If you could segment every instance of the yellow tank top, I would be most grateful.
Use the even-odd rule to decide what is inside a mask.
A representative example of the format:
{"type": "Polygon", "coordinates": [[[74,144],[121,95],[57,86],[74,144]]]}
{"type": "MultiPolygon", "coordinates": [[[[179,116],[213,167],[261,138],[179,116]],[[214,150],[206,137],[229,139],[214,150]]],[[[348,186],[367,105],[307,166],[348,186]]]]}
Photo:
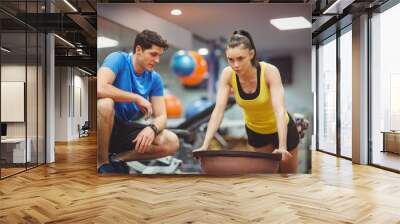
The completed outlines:
{"type": "MultiPolygon", "coordinates": [[[[272,105],[269,88],[266,83],[265,76],[265,70],[266,62],[260,62],[261,71],[260,72],[260,77],[257,77],[257,85],[259,85],[259,94],[255,98],[249,99],[244,99],[240,96],[238,84],[238,80],[235,71],[232,72],[232,85],[236,102],[243,110],[245,123],[247,127],[257,133],[264,134],[269,134],[277,132],[277,128],[275,114],[272,105]]],[[[289,121],[288,116],[287,111],[286,114],[287,121],[289,121]]]]}

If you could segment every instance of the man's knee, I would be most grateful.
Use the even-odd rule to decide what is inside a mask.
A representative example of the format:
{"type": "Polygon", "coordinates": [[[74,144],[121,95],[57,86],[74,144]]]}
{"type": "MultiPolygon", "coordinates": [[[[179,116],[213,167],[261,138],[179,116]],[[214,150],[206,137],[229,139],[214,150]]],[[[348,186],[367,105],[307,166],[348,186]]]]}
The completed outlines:
{"type": "Polygon", "coordinates": [[[100,116],[105,117],[109,117],[113,115],[114,113],[114,101],[110,98],[102,98],[104,99],[99,99],[97,103],[97,109],[100,116]]]}
{"type": "Polygon", "coordinates": [[[164,147],[165,145],[164,149],[168,154],[172,155],[176,153],[179,147],[179,140],[176,134],[168,130],[164,130],[163,133],[165,135],[163,140],[161,143],[164,147]]]}

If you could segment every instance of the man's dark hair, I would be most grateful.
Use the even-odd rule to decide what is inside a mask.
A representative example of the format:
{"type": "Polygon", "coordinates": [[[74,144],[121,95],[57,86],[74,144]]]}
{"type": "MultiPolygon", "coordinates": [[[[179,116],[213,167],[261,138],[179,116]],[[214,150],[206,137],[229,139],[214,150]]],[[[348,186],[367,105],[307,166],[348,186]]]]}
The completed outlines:
{"type": "Polygon", "coordinates": [[[133,52],[135,53],[136,48],[137,46],[141,46],[142,50],[150,49],[152,46],[153,45],[159,46],[165,50],[167,50],[168,46],[167,41],[163,39],[162,38],[158,33],[145,29],[147,30],[144,30],[136,36],[134,43],[134,47],[133,52]]]}

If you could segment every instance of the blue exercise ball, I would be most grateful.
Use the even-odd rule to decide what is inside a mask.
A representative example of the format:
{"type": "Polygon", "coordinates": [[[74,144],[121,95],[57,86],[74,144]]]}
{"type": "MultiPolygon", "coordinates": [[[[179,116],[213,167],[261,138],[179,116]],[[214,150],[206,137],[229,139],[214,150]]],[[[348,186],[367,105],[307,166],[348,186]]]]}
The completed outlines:
{"type": "Polygon", "coordinates": [[[195,68],[195,61],[191,55],[186,51],[181,50],[177,52],[176,52],[171,59],[171,61],[170,66],[172,70],[176,75],[181,77],[190,76],[194,70],[195,68]]]}
{"type": "Polygon", "coordinates": [[[212,105],[212,103],[206,98],[202,98],[198,100],[197,100],[192,104],[186,107],[185,108],[185,118],[188,119],[192,117],[201,112],[212,105]]]}

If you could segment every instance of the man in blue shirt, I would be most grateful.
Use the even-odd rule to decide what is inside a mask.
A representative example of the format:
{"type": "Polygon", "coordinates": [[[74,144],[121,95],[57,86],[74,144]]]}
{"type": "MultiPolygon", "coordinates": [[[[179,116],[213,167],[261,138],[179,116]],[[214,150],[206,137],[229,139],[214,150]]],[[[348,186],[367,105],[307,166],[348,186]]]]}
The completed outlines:
{"type": "Polygon", "coordinates": [[[163,93],[163,83],[159,74],[153,70],[155,65],[159,63],[160,57],[168,47],[166,42],[158,33],[148,30],[144,30],[136,36],[133,48],[133,54],[121,52],[114,52],[107,56],[98,72],[97,83],[98,107],[98,145],[98,173],[117,172],[128,173],[129,169],[123,161],[146,160],[159,158],[175,154],[179,146],[179,141],[176,135],[170,131],[165,130],[167,118],[163,93]],[[148,125],[136,121],[143,117],[148,118],[153,117],[153,121],[148,125]]]}

